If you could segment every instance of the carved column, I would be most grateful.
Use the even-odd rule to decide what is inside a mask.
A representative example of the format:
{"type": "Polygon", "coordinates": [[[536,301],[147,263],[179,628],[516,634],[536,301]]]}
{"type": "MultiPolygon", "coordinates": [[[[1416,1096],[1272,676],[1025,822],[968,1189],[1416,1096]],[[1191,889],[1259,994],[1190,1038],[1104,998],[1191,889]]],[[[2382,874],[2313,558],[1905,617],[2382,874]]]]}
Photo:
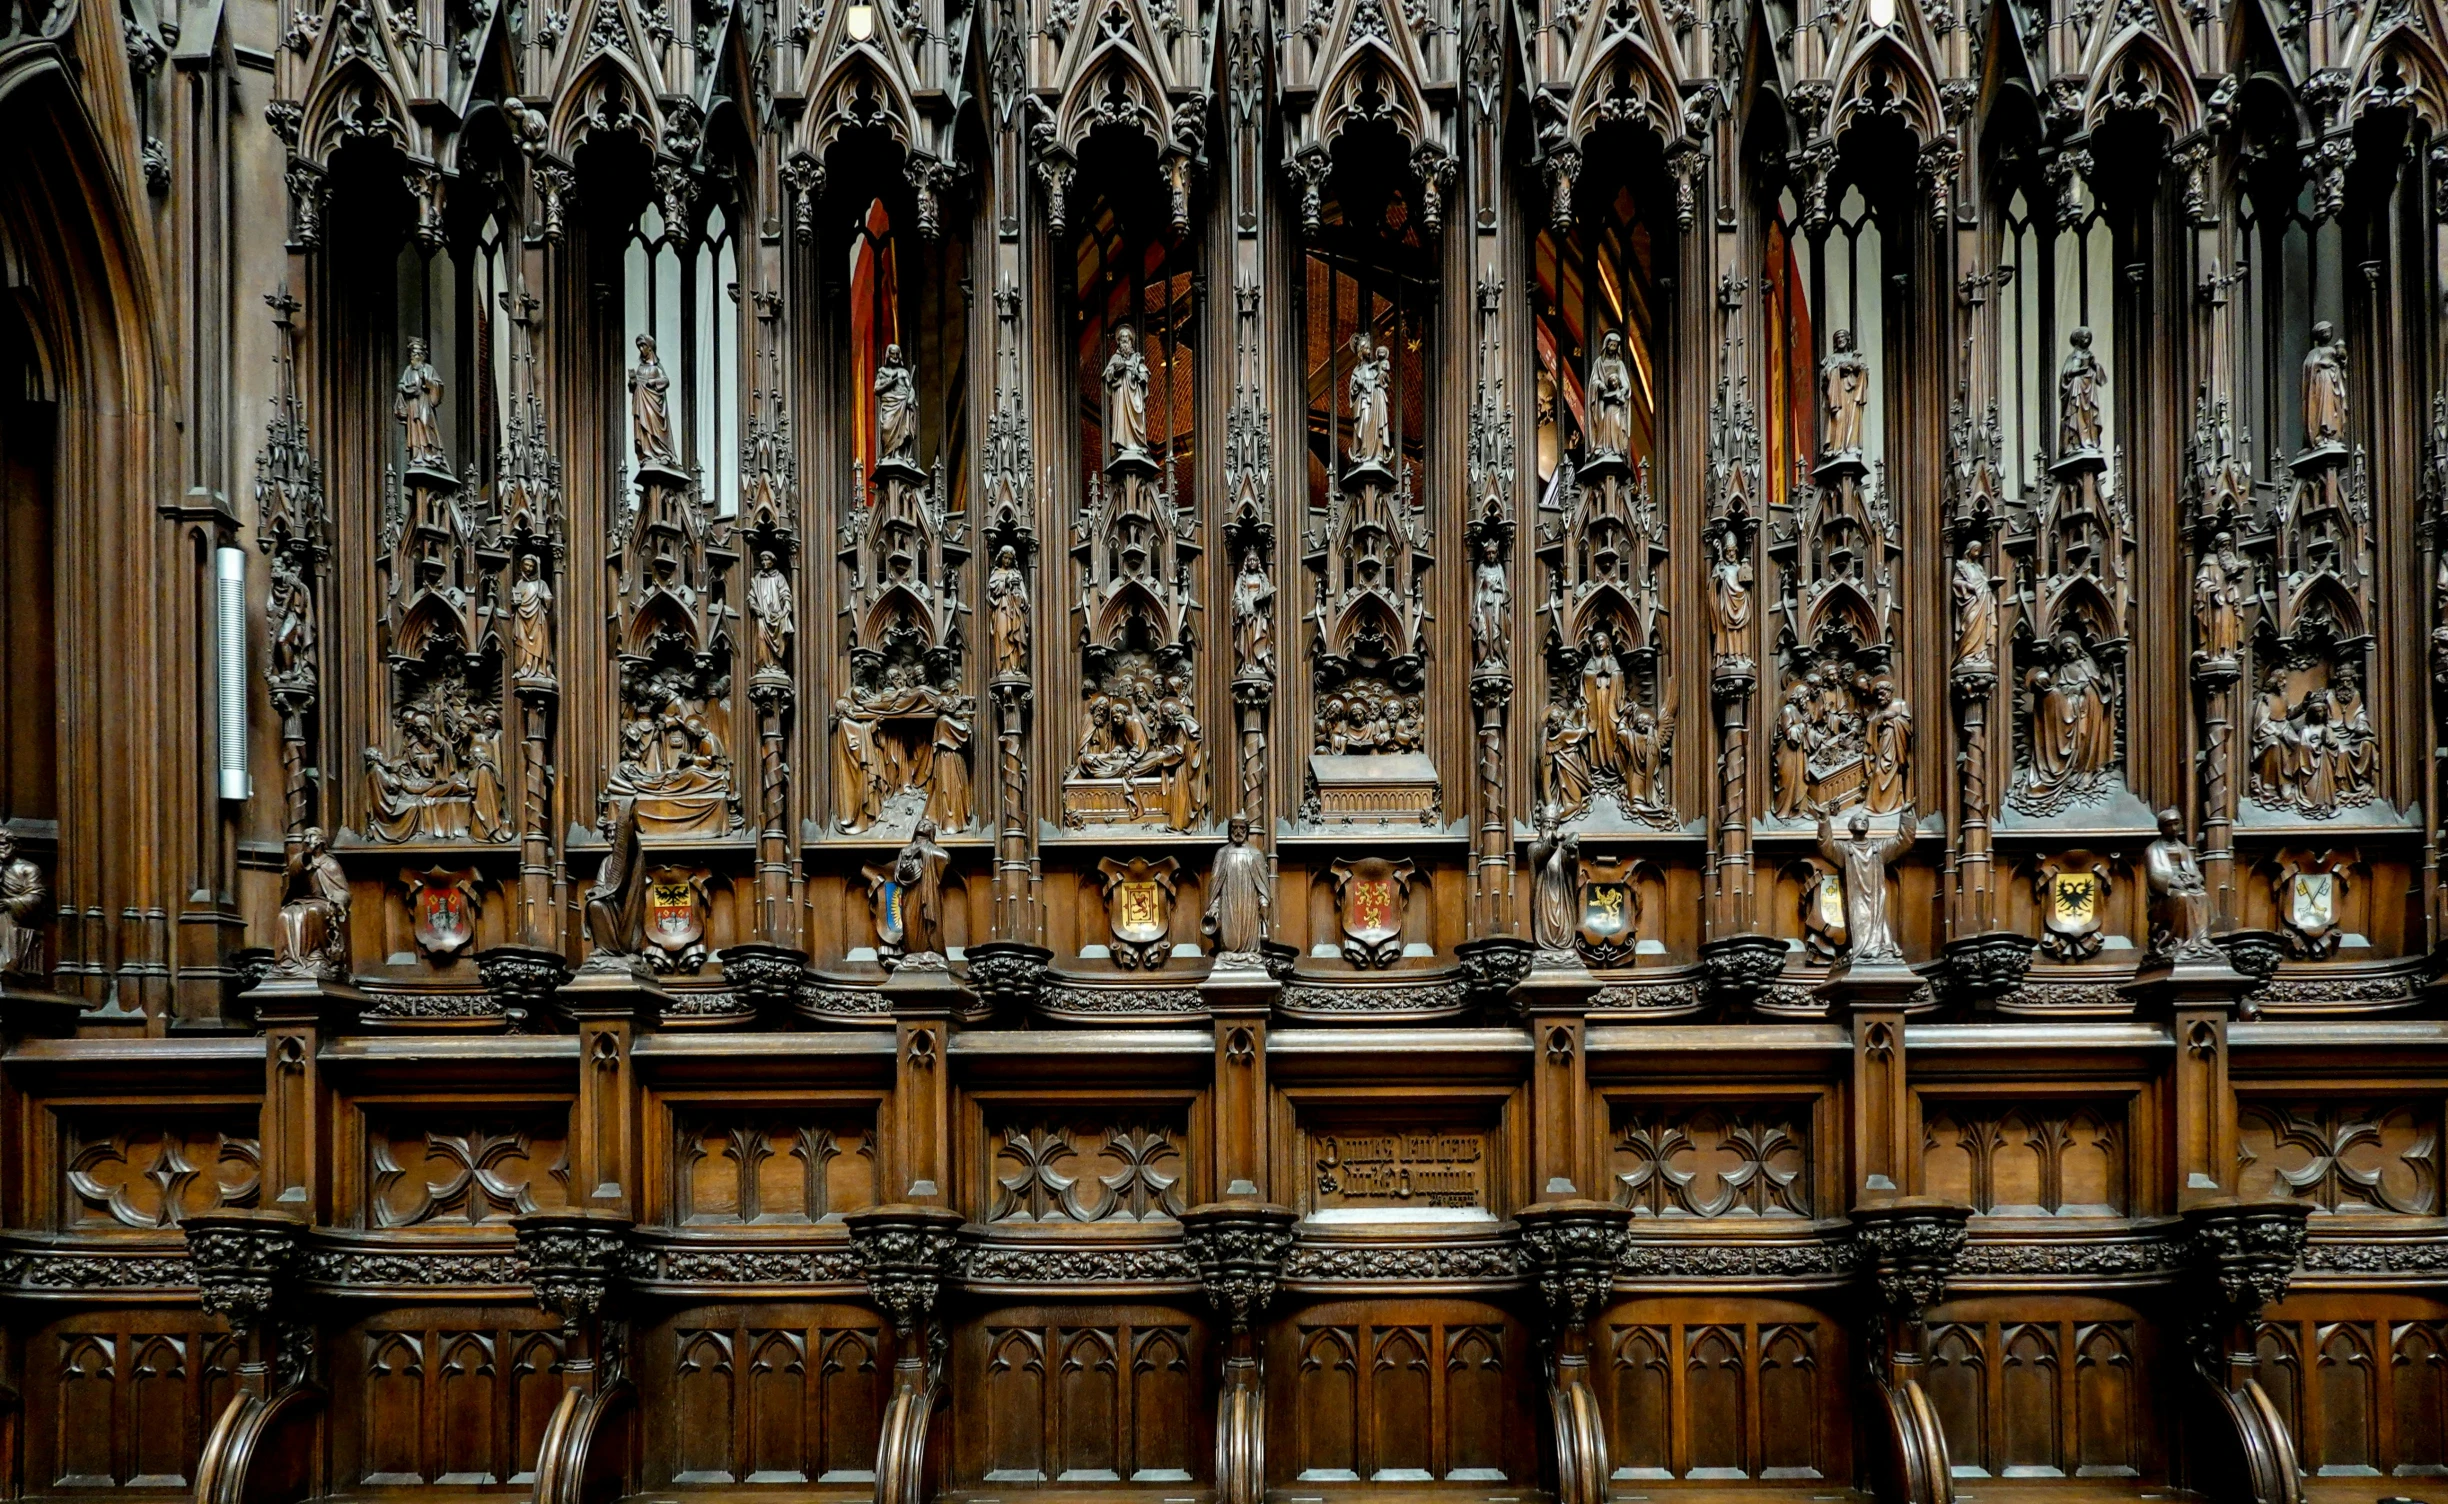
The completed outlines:
{"type": "Polygon", "coordinates": [[[892,1111],[898,1126],[893,1145],[892,1186],[899,1200],[935,1207],[947,1206],[951,1159],[950,1092],[944,1063],[956,1014],[967,996],[943,969],[914,966],[905,961],[889,980],[884,991],[895,1021],[897,1049],[896,1081],[892,1111]]]}
{"type": "Polygon", "coordinates": [[[1853,1040],[1853,1131],[1854,1195],[1863,1201],[1893,1197],[1907,1189],[1914,1144],[1905,1048],[1905,1019],[1927,996],[1925,982],[1902,964],[1857,967],[1849,960],[1840,963],[1838,977],[1822,990],[1833,995],[1849,1019],[1853,1040]]]}
{"type": "Polygon", "coordinates": [[[627,1371],[628,1330],[610,1313],[622,1275],[631,1220],[625,1216],[585,1209],[523,1214],[513,1219],[513,1229],[539,1303],[563,1321],[563,1395],[549,1422],[535,1464],[534,1504],[577,1504],[626,1489],[634,1406],[627,1371]]]}
{"type": "Polygon", "coordinates": [[[343,984],[301,977],[274,977],[242,997],[265,1035],[266,1079],[260,1131],[263,1157],[261,1205],[293,1213],[319,1225],[330,1217],[330,1144],[327,1138],[327,1095],[320,1075],[319,1042],[329,1024],[354,1014],[361,999],[343,984]]]}
{"type": "Polygon", "coordinates": [[[642,1161],[639,1096],[630,1059],[635,1033],[652,1015],[645,988],[617,985],[622,979],[583,972],[556,995],[560,1011],[577,1031],[580,1060],[570,1156],[570,1189],[575,1204],[603,1213],[630,1215],[638,1205],[636,1177],[642,1161]]]}
{"type": "Polygon", "coordinates": [[[2310,1203],[2215,1200],[2185,1210],[2188,1261],[2195,1273],[2189,1344],[2199,1386],[2186,1416],[2183,1482],[2206,1497],[2269,1504],[2301,1504],[2304,1497],[2293,1436],[2257,1380],[2256,1329],[2262,1310],[2283,1297],[2304,1244],[2310,1203]]]}
{"type": "MultiPolygon", "coordinates": [[[[1267,1045],[1270,1016],[1282,984],[1277,976],[1248,967],[1219,967],[1201,985],[1201,996],[1209,1012],[1214,1033],[1213,1100],[1214,1105],[1215,1183],[1224,1199],[1237,1202],[1263,1200],[1270,1191],[1267,1045]]],[[[1289,973],[1289,947],[1274,947],[1269,954],[1269,965],[1289,973]]]]}
{"type": "Polygon", "coordinates": [[[1519,996],[1535,1051],[1530,1086],[1532,1184],[1542,1198],[1578,1196],[1595,1163],[1591,1147],[1585,1042],[1585,1015],[1598,989],[1597,979],[1585,969],[1538,967],[1521,986],[1519,996]]]}
{"type": "Polygon", "coordinates": [[[2237,1110],[2229,1080],[2227,1028],[2254,979],[2238,970],[2223,956],[2177,960],[2153,959],[2127,990],[2146,1008],[2171,1019],[2176,1050],[2172,1071],[2167,1139],[2175,1159],[2177,1207],[2181,1210],[2230,1197],[2237,1160],[2237,1110]]]}
{"type": "Polygon", "coordinates": [[[922,1504],[927,1452],[933,1417],[944,1398],[943,1375],[948,1336],[933,1316],[945,1286],[958,1280],[957,1233],[963,1217],[945,1207],[894,1203],[850,1213],[846,1219],[873,1301],[895,1331],[894,1391],[883,1422],[875,1468],[877,1504],[922,1504]]]}
{"type": "Polygon", "coordinates": [[[1218,1400],[1215,1480],[1216,1504],[1260,1504],[1265,1494],[1265,1395],[1258,1327],[1274,1297],[1283,1261],[1294,1242],[1298,1212],[1277,1204],[1238,1202],[1201,1204],[1182,1215],[1184,1241],[1208,1298],[1227,1324],[1228,1339],[1218,1400]]]}
{"type": "Polygon", "coordinates": [[[1858,1205],[1849,1213],[1864,1251],[1872,1298],[1870,1374],[1876,1423],[1867,1436],[1875,1496],[1884,1504],[1948,1504],[1954,1497],[1945,1438],[1920,1380],[1927,1363],[1926,1309],[1940,1299],[1947,1278],[1965,1243],[1969,1207],[1914,1196],[1858,1205]]]}
{"type": "Polygon", "coordinates": [[[1534,1203],[1518,1213],[1523,1251],[1529,1256],[1546,1310],[1549,1342],[1548,1388],[1556,1450],[1556,1504],[1606,1504],[1610,1474],[1605,1422],[1589,1380],[1589,1325],[1611,1297],[1616,1263],[1628,1232],[1631,1209],[1597,1201],[1566,1199],[1534,1203]]]}
{"type": "Polygon", "coordinates": [[[304,1314],[300,1281],[306,1220],[290,1212],[244,1209],[189,1214],[180,1221],[204,1312],[225,1317],[241,1346],[236,1393],[213,1423],[197,1465],[197,1504],[241,1504],[248,1499],[302,1497],[311,1485],[312,1414],[321,1398],[313,1388],[317,1333],[304,1314]]]}

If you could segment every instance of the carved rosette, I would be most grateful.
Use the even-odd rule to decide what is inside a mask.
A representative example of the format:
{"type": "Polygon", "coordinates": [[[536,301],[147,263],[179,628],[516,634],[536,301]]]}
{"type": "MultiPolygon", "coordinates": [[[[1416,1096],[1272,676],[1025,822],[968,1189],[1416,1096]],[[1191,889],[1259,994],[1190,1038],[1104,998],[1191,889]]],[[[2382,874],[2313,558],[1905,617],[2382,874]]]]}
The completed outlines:
{"type": "Polygon", "coordinates": [[[2249,1201],[2223,1200],[2190,1207],[2185,1212],[2188,1261],[2202,1277],[2202,1288],[2215,1287],[2220,1307],[2246,1321],[2284,1296],[2305,1245],[2310,1203],[2302,1201],[2249,1201]]]}
{"type": "Polygon", "coordinates": [[[969,984],[993,1015],[1019,1017],[1036,1004],[1053,954],[1048,948],[1014,940],[991,940],[970,946],[966,952],[969,984]]]}
{"type": "Polygon", "coordinates": [[[1456,945],[1455,954],[1465,974],[1467,991],[1474,1002],[1486,1010],[1500,1010],[1509,1006],[1517,988],[1530,974],[1534,948],[1527,938],[1508,935],[1490,935],[1456,945]]]}
{"type": "Polygon", "coordinates": [[[273,1210],[233,1209],[187,1215],[180,1222],[203,1310],[225,1317],[235,1331],[243,1332],[263,1326],[284,1296],[295,1296],[294,1282],[304,1266],[302,1239],[307,1224],[293,1215],[273,1210]]]}
{"type": "Polygon", "coordinates": [[[1879,1301],[1891,1314],[1914,1320],[1942,1296],[1945,1285],[1965,1245],[1970,1207],[1929,1198],[1910,1197],[1855,1207],[1850,1213],[1856,1236],[1867,1250],[1867,1269],[1879,1301]]]}
{"type": "Polygon", "coordinates": [[[572,972],[561,952],[544,947],[512,944],[493,947],[479,953],[475,959],[486,990],[514,1026],[544,1015],[558,989],[569,981],[572,972]]]}
{"type": "Polygon", "coordinates": [[[1523,1250],[1527,1253],[1552,1323],[1558,1328],[1581,1328],[1595,1316],[1611,1293],[1616,1263],[1628,1236],[1631,1209],[1611,1203],[1577,1199],[1535,1203],[1518,1213],[1523,1250]]]}
{"type": "Polygon", "coordinates": [[[1705,971],[1710,995],[1728,1006],[1746,1006],[1766,994],[1781,976],[1787,953],[1786,943],[1777,936],[1757,933],[1738,933],[1716,937],[1701,944],[1698,955],[1705,971]]]}
{"type": "Polygon", "coordinates": [[[721,954],[723,973],[736,996],[749,1003],[762,1015],[779,1016],[796,1000],[799,984],[807,969],[808,953],[791,947],[750,942],[726,948],[721,954]]]}
{"type": "Polygon", "coordinates": [[[539,1302],[571,1326],[601,1314],[621,1278],[632,1221],[616,1214],[580,1209],[524,1214],[511,1219],[517,1243],[539,1302]]]}
{"type": "Polygon", "coordinates": [[[1300,1215],[1289,1207],[1268,1203],[1209,1203],[1194,1207],[1182,1215],[1185,1245],[1208,1298],[1236,1334],[1248,1331],[1262,1318],[1274,1298],[1286,1257],[1295,1241],[1294,1227],[1300,1215]]]}
{"type": "Polygon", "coordinates": [[[864,1271],[870,1297],[905,1341],[928,1320],[945,1285],[958,1279],[959,1257],[957,1234],[964,1218],[947,1208],[894,1203],[876,1206],[847,1215],[854,1250],[864,1271]]]}

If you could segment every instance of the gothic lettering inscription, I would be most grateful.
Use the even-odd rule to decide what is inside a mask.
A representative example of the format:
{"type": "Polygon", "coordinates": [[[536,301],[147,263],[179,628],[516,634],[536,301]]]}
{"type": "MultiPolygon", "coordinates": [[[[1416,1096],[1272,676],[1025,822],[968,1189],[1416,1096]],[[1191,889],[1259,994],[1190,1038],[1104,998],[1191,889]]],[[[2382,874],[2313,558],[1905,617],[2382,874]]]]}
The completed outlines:
{"type": "Polygon", "coordinates": [[[1485,1208],[1488,1148],[1484,1133],[1417,1133],[1323,1135],[1310,1140],[1315,1162],[1315,1207],[1485,1208]]]}

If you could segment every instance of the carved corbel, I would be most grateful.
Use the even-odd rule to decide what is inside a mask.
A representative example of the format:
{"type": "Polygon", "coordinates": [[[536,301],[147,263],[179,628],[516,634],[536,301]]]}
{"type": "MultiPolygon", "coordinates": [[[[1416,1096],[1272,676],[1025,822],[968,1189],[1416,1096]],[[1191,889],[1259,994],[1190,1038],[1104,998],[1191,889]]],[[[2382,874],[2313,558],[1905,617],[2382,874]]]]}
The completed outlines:
{"type": "Polygon", "coordinates": [[[1292,155],[1287,164],[1299,195],[1299,210],[1304,235],[1315,236],[1322,230],[1323,190],[1331,171],[1331,161],[1323,146],[1309,146],[1292,155]]]}
{"type": "Polygon", "coordinates": [[[576,181],[574,172],[568,166],[555,162],[541,162],[535,169],[534,180],[540,198],[541,216],[540,233],[546,244],[558,243],[563,233],[566,211],[576,201],[576,181]]]}
{"type": "Polygon", "coordinates": [[[1696,220],[1697,187],[1708,171],[1709,159],[1706,147],[1697,140],[1678,143],[1669,151],[1667,165],[1674,179],[1676,214],[1679,229],[1690,231],[1696,220]]]}
{"type": "Polygon", "coordinates": [[[958,1280],[957,1232],[964,1218],[948,1208],[895,1203],[848,1214],[846,1219],[873,1303],[894,1327],[896,1340],[895,1387],[881,1430],[875,1468],[877,1504],[923,1504],[927,1448],[933,1415],[945,1399],[944,1362],[949,1336],[933,1315],[946,1286],[958,1280]]]}
{"type": "Polygon", "coordinates": [[[1216,1504],[1258,1504],[1264,1496],[1265,1391],[1257,1329],[1274,1297],[1283,1262],[1294,1242],[1298,1213],[1287,1207],[1266,1203],[1211,1203],[1192,1208],[1182,1216],[1184,1243],[1210,1302],[1226,1323],[1229,1333],[1217,1409],[1216,1504]]]}
{"type": "Polygon", "coordinates": [[[578,1504],[618,1488],[629,1458],[628,1427],[635,1415],[633,1391],[626,1374],[627,1325],[610,1314],[621,1285],[632,1221],[614,1213],[580,1208],[522,1214],[511,1221],[538,1302],[563,1322],[563,1396],[549,1424],[536,1461],[535,1504],[578,1504]]]}
{"type": "Polygon", "coordinates": [[[1606,1504],[1610,1472],[1603,1415],[1590,1383],[1588,1328],[1612,1295],[1615,1268],[1628,1236],[1631,1208],[1591,1200],[1560,1200],[1535,1203],[1518,1213],[1522,1247],[1530,1262],[1546,1310],[1549,1360],[1548,1387],[1556,1449],[1556,1504],[1606,1504]]]}
{"type": "Polygon", "coordinates": [[[2301,1504],[2304,1497],[2291,1431],[2258,1381],[2255,1333],[2263,1309],[2283,1298],[2305,1243],[2309,1202],[2250,1202],[2221,1199],[2185,1209],[2187,1261],[2195,1271],[2189,1347],[2198,1379],[2196,1423],[2186,1429],[2197,1438],[2196,1456],[2211,1474],[2199,1482],[2206,1496],[2263,1504],[2301,1504]]]}
{"type": "Polygon", "coordinates": [[[1548,148],[1544,168],[1549,194],[1549,218],[1551,227],[1560,234],[1570,230],[1575,223],[1575,199],[1577,180],[1582,164],[1578,147],[1568,143],[1559,143],[1548,148]]]}
{"type": "Polygon", "coordinates": [[[305,1220],[274,1210],[231,1209],[185,1215],[180,1224],[204,1312],[226,1318],[241,1347],[236,1392],[215,1421],[197,1465],[197,1504],[241,1504],[266,1486],[254,1473],[277,1474],[286,1458],[311,1445],[312,1415],[322,1400],[315,1376],[317,1336],[302,1307],[305,1220]]]}
{"type": "Polygon", "coordinates": [[[1940,135],[1924,145],[1920,155],[1920,168],[1930,200],[1933,223],[1944,229],[1949,218],[1955,183],[1961,167],[1961,146],[1954,135],[1940,135]]]}
{"type": "Polygon", "coordinates": [[[1953,1497],[1946,1441],[1920,1379],[1927,1365],[1926,1310],[1941,1298],[1948,1277],[1965,1244],[1970,1207],[1919,1197],[1908,1197],[1856,1206],[1850,1213],[1856,1237],[1866,1253],[1865,1268],[1872,1297],[1871,1378],[1875,1391],[1872,1472],[1882,1480],[1877,1496],[1903,1504],[1949,1504],[1953,1497]]]}
{"type": "Polygon", "coordinates": [[[803,245],[813,242],[815,209],[824,192],[826,173],[821,158],[805,152],[791,154],[782,166],[781,173],[785,185],[792,195],[792,223],[795,237],[803,245]]]}
{"type": "Polygon", "coordinates": [[[1070,152],[1058,144],[1055,129],[1050,121],[1039,120],[1031,129],[1035,172],[1046,197],[1046,212],[1050,231],[1058,239],[1067,234],[1068,193],[1076,172],[1076,163],[1070,152]]]}

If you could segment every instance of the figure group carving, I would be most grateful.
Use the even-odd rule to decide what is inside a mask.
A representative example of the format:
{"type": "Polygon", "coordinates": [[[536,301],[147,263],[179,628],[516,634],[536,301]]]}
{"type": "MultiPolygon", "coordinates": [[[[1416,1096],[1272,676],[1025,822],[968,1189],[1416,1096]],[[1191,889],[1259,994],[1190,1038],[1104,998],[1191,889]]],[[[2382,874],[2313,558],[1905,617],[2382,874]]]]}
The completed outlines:
{"type": "Polygon", "coordinates": [[[2361,689],[2360,671],[2351,665],[2339,665],[2328,682],[2297,685],[2285,665],[2270,666],[2252,703],[2249,737],[2252,797],[2256,802],[2318,816],[2370,801],[2376,793],[2377,745],[2361,689]]]}

